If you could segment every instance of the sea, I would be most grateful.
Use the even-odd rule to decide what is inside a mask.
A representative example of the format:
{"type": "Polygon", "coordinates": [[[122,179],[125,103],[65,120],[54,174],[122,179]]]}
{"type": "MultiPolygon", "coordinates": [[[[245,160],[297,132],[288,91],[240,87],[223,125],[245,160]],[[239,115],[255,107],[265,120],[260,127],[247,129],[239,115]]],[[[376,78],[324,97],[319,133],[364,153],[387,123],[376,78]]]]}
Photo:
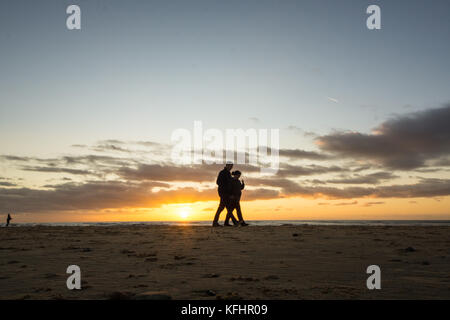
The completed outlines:
{"type": "MultiPolygon", "coordinates": [[[[246,221],[251,226],[284,226],[289,225],[296,226],[305,225],[328,226],[413,226],[450,226],[450,220],[252,220],[246,221]]],[[[53,223],[15,223],[10,226],[17,227],[50,226],[81,226],[85,227],[94,226],[118,226],[122,225],[126,226],[133,225],[154,225],[177,226],[211,226],[211,221],[128,221],[124,222],[75,222],[53,223]]]]}

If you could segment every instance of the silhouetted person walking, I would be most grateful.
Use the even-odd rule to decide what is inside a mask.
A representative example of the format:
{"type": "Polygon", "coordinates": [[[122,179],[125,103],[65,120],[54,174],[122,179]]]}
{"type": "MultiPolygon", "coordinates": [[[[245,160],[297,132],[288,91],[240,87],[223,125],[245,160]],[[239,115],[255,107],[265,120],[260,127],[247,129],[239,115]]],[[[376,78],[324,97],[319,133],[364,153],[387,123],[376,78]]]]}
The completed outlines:
{"type": "MultiPolygon", "coordinates": [[[[228,205],[231,193],[231,181],[232,179],[230,171],[234,165],[231,163],[227,163],[223,170],[219,172],[216,182],[218,186],[218,191],[220,198],[220,203],[215,215],[212,226],[214,227],[218,227],[220,226],[218,222],[220,214],[224,209],[228,207],[228,205]]],[[[233,222],[237,221],[236,220],[233,215],[233,222]]]]}
{"type": "Polygon", "coordinates": [[[6,220],[7,221],[6,226],[7,228],[9,226],[10,222],[12,219],[9,213],[6,220]]]}
{"type": "Polygon", "coordinates": [[[241,182],[239,179],[241,175],[241,171],[235,171],[232,173],[231,188],[231,194],[227,209],[227,216],[225,221],[225,225],[229,225],[229,218],[233,219],[233,223],[236,224],[233,214],[233,210],[236,209],[237,214],[239,221],[239,225],[244,226],[248,225],[244,220],[242,214],[240,204],[240,200],[242,191],[245,187],[244,181],[241,182]]]}

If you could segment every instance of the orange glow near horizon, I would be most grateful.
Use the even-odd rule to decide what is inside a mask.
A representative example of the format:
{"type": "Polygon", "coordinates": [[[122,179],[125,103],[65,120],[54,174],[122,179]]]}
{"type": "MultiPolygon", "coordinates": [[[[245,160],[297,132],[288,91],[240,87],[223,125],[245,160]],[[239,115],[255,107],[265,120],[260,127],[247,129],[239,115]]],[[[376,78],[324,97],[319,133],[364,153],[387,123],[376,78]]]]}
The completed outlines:
{"type": "MultiPolygon", "coordinates": [[[[423,198],[413,199],[366,199],[334,200],[291,198],[287,198],[271,200],[243,201],[241,204],[245,220],[450,220],[450,197],[443,197],[438,199],[423,198]]],[[[110,209],[91,212],[72,212],[13,214],[13,222],[20,223],[34,222],[38,223],[49,222],[110,222],[133,221],[212,221],[213,217],[218,205],[218,201],[205,201],[188,203],[165,204],[157,208],[134,208],[110,209]]],[[[221,220],[225,219],[226,209],[221,214],[221,220]]]]}

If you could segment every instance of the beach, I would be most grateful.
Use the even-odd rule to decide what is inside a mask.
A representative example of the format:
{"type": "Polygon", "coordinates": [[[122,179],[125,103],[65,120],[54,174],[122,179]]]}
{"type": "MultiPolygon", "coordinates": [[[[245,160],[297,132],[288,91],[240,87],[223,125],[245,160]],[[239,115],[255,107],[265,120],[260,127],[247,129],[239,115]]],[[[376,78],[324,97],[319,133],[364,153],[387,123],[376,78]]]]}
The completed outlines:
{"type": "Polygon", "coordinates": [[[176,299],[450,299],[450,226],[332,226],[300,225],[229,227],[142,225],[110,226],[41,226],[0,228],[0,299],[129,299],[163,297],[176,299]],[[65,271],[70,264],[81,268],[81,290],[67,290],[66,281],[69,276],[65,271]],[[365,271],[372,264],[381,268],[381,290],[369,290],[365,284],[369,275],[365,271]]]}

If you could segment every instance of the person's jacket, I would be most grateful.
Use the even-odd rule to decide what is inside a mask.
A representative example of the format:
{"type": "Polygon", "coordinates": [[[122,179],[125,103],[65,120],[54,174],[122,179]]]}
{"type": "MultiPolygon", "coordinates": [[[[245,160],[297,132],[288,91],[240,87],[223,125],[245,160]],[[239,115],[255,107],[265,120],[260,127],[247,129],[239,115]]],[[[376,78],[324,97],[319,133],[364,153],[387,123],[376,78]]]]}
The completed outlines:
{"type": "Polygon", "coordinates": [[[238,179],[232,179],[231,182],[231,194],[235,200],[240,200],[240,199],[242,192],[241,190],[243,190],[245,186],[244,182],[242,182],[238,179]]]}
{"type": "Polygon", "coordinates": [[[225,168],[224,169],[220,171],[218,176],[216,182],[218,186],[218,191],[219,195],[230,195],[231,193],[231,185],[232,177],[230,171],[225,168]]]}

